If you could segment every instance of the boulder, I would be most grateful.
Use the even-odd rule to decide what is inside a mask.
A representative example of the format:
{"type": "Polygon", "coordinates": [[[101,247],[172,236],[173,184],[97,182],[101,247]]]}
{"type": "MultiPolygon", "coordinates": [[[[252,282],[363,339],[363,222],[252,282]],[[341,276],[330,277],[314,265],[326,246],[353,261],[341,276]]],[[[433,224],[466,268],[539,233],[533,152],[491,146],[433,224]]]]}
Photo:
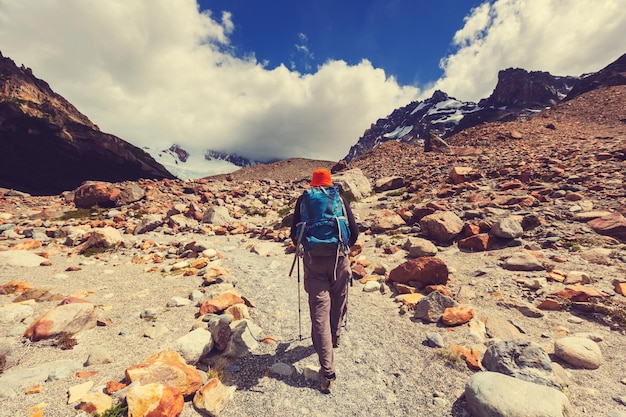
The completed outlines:
{"type": "Polygon", "coordinates": [[[167,349],[149,357],[142,363],[131,366],[125,370],[126,377],[131,383],[137,381],[144,385],[155,383],[164,385],[175,388],[185,397],[195,393],[202,386],[202,379],[200,373],[195,367],[188,365],[182,357],[172,349],[167,349]]]}
{"type": "Polygon", "coordinates": [[[368,197],[372,194],[372,186],[367,178],[359,168],[354,168],[334,174],[332,179],[333,183],[339,187],[342,193],[349,201],[353,199],[358,200],[368,197]]]}
{"type": "Polygon", "coordinates": [[[435,291],[420,299],[415,306],[414,314],[414,318],[420,319],[427,322],[437,322],[442,316],[446,308],[453,307],[457,307],[458,303],[453,299],[435,291]]]}
{"type": "Polygon", "coordinates": [[[184,406],[184,398],[180,391],[174,387],[158,383],[146,383],[146,384],[131,386],[126,395],[126,399],[129,417],[176,417],[181,414],[184,406]]]}
{"type": "Polygon", "coordinates": [[[516,339],[496,342],[489,346],[483,357],[482,362],[483,367],[489,371],[497,372],[530,382],[548,386],[559,389],[561,388],[553,372],[552,363],[549,356],[541,346],[534,342],[516,339]]]}
{"type": "Polygon", "coordinates": [[[424,234],[428,237],[439,243],[446,243],[452,240],[462,232],[464,223],[457,215],[449,211],[442,211],[433,213],[422,218],[419,223],[424,234]]]}
{"type": "Polygon", "coordinates": [[[447,284],[449,274],[447,266],[443,260],[435,257],[421,257],[406,261],[391,271],[389,275],[389,280],[406,285],[410,282],[417,282],[424,286],[428,285],[447,284]]]}
{"type": "Polygon", "coordinates": [[[603,360],[602,353],[597,343],[590,339],[582,337],[571,336],[556,340],[554,346],[554,354],[560,359],[576,367],[588,369],[596,369],[602,364],[603,360]]]}
{"type": "Polygon", "coordinates": [[[95,206],[102,207],[115,207],[117,198],[121,195],[121,190],[112,184],[105,182],[96,182],[88,181],[83,184],[74,190],[74,203],[77,208],[90,208],[95,206]]]}
{"type": "Polygon", "coordinates": [[[466,384],[465,395],[467,406],[472,415],[476,417],[569,417],[573,415],[573,411],[567,397],[559,390],[525,381],[495,372],[480,372],[471,376],[466,384]]]}
{"type": "Polygon", "coordinates": [[[58,336],[62,333],[73,334],[96,327],[97,321],[95,311],[95,305],[87,302],[77,302],[73,303],[60,305],[46,312],[31,324],[24,334],[24,336],[34,342],[40,340],[58,336]]]}
{"type": "Polygon", "coordinates": [[[236,387],[229,387],[222,384],[220,380],[216,378],[212,378],[196,392],[193,399],[193,403],[196,409],[211,416],[218,416],[233,398],[236,387]]]}

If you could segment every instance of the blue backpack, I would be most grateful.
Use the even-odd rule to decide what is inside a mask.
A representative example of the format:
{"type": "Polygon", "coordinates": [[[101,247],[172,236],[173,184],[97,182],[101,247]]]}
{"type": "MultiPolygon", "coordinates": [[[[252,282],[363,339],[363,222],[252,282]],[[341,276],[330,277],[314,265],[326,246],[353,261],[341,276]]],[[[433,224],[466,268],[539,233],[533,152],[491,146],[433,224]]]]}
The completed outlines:
{"type": "Polygon", "coordinates": [[[348,244],[350,237],[350,231],[339,189],[335,185],[325,187],[314,187],[304,192],[300,209],[301,215],[301,222],[296,225],[296,232],[305,252],[315,256],[329,256],[348,249],[348,244]]]}

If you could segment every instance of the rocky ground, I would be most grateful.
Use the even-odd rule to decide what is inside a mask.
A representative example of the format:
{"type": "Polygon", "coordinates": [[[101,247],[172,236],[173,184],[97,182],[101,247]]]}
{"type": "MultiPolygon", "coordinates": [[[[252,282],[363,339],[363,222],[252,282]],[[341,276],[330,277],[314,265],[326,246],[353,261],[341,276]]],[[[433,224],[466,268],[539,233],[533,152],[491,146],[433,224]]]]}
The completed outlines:
{"type": "Polygon", "coordinates": [[[297,162],[256,167],[254,176],[195,180],[103,184],[53,197],[29,197],[6,189],[0,193],[0,284],[5,295],[0,295],[0,415],[64,416],[109,408],[116,396],[173,410],[161,415],[283,416],[384,415],[487,416],[489,406],[501,410],[499,415],[626,416],[626,369],[623,350],[626,325],[626,190],[623,183],[626,152],[624,89],[616,86],[597,96],[590,93],[529,120],[472,129],[450,139],[449,148],[429,153],[399,143],[386,143],[349,166],[360,169],[373,187],[372,196],[360,196],[359,171],[333,176],[357,198],[351,205],[363,233],[352,253],[356,283],[350,288],[347,330],[336,353],[338,376],[336,388],[330,396],[319,393],[304,292],[300,293],[302,313],[299,324],[297,274],[288,275],[293,258],[284,220],[307,182],[312,167],[297,162]],[[153,369],[144,363],[150,356],[170,351],[166,378],[161,367],[136,377],[133,369],[153,369]],[[73,321],[59,315],[42,324],[40,315],[57,309],[62,300],[80,313],[73,321]],[[147,393],[135,386],[114,393],[133,380],[161,383],[147,393]],[[180,372],[186,373],[173,392],[158,391],[180,372]],[[75,207],[92,205],[92,199],[115,207],[78,211],[75,207]],[[63,337],[49,333],[65,324],[63,337]]]}

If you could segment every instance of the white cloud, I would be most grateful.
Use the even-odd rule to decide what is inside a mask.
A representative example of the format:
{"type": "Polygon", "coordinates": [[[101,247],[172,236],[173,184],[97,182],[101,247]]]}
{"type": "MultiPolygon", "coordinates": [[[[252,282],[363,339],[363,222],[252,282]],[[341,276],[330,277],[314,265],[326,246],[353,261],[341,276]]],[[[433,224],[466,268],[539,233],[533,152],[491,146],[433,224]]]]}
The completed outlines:
{"type": "MultiPolygon", "coordinates": [[[[598,71],[626,52],[626,38],[623,31],[626,26],[626,2],[622,0],[602,0],[591,3],[586,0],[499,0],[492,3],[486,3],[478,7],[466,18],[464,27],[457,32],[453,40],[459,50],[441,61],[444,76],[433,87],[460,99],[477,101],[490,95],[497,82],[498,71],[512,67],[522,68],[531,71],[547,71],[554,75],[566,75],[577,76],[583,73],[598,71]]],[[[424,95],[433,94],[430,88],[424,95]]]]}
{"type": "Polygon", "coordinates": [[[40,0],[33,2],[18,0],[1,0],[0,5],[0,42],[3,54],[33,69],[35,75],[47,82],[106,132],[114,134],[138,146],[163,147],[176,143],[190,150],[212,149],[235,152],[251,158],[301,157],[337,160],[343,157],[372,122],[414,99],[418,91],[413,87],[402,87],[367,61],[351,66],[341,61],[328,61],[312,75],[302,75],[283,66],[268,70],[253,57],[237,58],[231,53],[229,36],[237,26],[230,13],[223,13],[219,21],[209,12],[200,13],[195,0],[40,0]]]}

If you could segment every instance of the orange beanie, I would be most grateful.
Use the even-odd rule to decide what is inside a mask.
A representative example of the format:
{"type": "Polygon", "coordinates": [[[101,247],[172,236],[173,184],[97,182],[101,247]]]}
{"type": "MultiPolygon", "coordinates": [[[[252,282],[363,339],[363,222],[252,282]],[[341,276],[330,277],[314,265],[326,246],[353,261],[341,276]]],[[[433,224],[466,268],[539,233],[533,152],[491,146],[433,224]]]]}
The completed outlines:
{"type": "Polygon", "coordinates": [[[318,169],[313,171],[312,178],[310,186],[314,187],[319,186],[332,186],[333,184],[331,178],[331,174],[329,170],[325,169],[318,169]]]}

